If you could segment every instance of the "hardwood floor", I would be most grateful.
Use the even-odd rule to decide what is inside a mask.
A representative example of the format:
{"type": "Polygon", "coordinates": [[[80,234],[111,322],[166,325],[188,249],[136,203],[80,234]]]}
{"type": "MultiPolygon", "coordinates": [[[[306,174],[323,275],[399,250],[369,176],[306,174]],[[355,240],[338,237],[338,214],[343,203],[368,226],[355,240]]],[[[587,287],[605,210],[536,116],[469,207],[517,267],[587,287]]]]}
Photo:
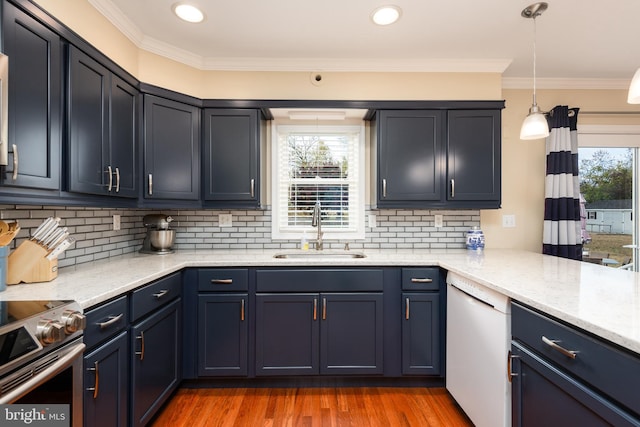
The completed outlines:
{"type": "Polygon", "coordinates": [[[352,387],[323,387],[315,388],[180,388],[152,423],[154,427],[178,427],[182,426],[233,427],[327,426],[336,427],[344,426],[357,427],[407,426],[416,427],[431,426],[464,427],[473,425],[444,388],[352,387]]]}

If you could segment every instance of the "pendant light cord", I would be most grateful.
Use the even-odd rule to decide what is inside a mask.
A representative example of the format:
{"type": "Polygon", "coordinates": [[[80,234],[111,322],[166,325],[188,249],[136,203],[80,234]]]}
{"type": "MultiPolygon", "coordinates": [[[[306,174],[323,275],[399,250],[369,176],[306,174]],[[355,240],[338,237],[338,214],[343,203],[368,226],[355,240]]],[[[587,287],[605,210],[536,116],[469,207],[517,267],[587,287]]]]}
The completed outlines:
{"type": "Polygon", "coordinates": [[[537,106],[536,93],[536,58],[537,60],[536,53],[536,46],[537,34],[536,19],[536,15],[533,16],[534,29],[533,52],[533,104],[537,106]]]}

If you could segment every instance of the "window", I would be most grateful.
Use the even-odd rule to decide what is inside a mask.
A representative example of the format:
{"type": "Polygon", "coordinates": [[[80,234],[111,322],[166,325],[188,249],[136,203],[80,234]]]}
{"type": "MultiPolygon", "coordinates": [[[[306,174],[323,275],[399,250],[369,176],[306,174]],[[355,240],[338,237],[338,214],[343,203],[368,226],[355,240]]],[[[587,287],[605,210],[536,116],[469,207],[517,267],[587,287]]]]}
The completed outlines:
{"type": "Polygon", "coordinates": [[[578,134],[581,190],[586,202],[586,230],[592,239],[583,246],[585,257],[592,253],[606,254],[600,262],[606,265],[638,271],[640,242],[639,224],[633,220],[633,212],[640,208],[637,185],[640,166],[640,127],[619,125],[583,125],[578,128],[578,134]]]}
{"type": "Polygon", "coordinates": [[[364,126],[296,126],[280,125],[275,127],[273,154],[273,207],[272,238],[277,239],[299,239],[304,231],[314,233],[311,223],[313,208],[319,201],[321,208],[322,229],[325,239],[364,239],[364,126]]]}

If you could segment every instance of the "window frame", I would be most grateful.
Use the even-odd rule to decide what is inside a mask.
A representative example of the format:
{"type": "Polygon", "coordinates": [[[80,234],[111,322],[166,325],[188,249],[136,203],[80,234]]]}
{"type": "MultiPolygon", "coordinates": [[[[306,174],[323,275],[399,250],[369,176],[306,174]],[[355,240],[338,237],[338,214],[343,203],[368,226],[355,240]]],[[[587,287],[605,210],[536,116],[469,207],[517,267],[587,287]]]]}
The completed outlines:
{"type": "Polygon", "coordinates": [[[356,157],[358,162],[355,194],[357,195],[357,204],[349,216],[354,218],[353,227],[348,230],[337,230],[323,227],[323,240],[361,240],[365,239],[366,158],[365,154],[366,144],[366,131],[364,123],[360,124],[342,124],[338,125],[330,124],[294,124],[279,123],[275,120],[272,127],[271,168],[271,183],[272,215],[271,228],[272,240],[299,240],[305,232],[308,239],[313,241],[317,229],[311,226],[307,227],[301,227],[295,230],[288,229],[284,230],[280,228],[281,210],[281,197],[288,197],[281,195],[279,178],[280,174],[280,140],[279,136],[283,133],[299,132],[320,134],[324,132],[358,134],[357,153],[356,157]]]}

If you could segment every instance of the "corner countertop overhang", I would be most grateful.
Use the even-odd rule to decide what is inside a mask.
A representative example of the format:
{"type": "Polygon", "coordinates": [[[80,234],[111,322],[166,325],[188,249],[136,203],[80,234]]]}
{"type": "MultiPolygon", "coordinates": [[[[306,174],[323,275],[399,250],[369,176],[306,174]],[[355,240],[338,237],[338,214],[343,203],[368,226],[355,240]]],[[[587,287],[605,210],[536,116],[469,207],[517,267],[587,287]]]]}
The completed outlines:
{"type": "Polygon", "coordinates": [[[456,248],[456,250],[365,250],[366,258],[352,259],[326,257],[319,259],[275,259],[273,255],[282,251],[272,250],[177,250],[174,254],[158,255],[129,254],[61,269],[57,278],[51,282],[8,286],[6,291],[0,293],[0,301],[15,300],[74,299],[85,309],[186,267],[285,267],[318,266],[343,267],[358,266],[403,267],[438,266],[470,279],[630,350],[640,354],[640,274],[624,270],[518,250],[487,249],[480,253],[456,248]]]}

